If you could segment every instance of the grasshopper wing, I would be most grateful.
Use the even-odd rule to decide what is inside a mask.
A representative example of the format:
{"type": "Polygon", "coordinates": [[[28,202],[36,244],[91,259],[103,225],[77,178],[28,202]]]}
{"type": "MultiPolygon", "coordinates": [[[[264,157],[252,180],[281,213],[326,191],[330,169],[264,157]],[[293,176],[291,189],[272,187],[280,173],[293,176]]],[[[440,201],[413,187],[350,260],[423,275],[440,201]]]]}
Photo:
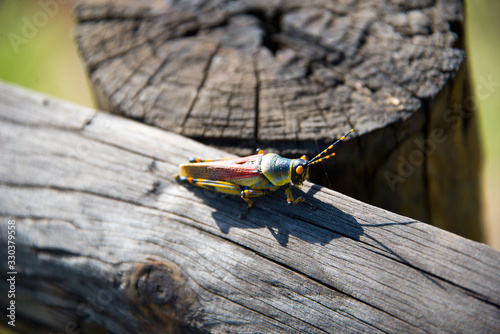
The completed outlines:
{"type": "Polygon", "coordinates": [[[182,176],[219,181],[224,181],[231,182],[242,185],[251,184],[263,178],[263,175],[260,168],[260,164],[263,154],[254,155],[245,157],[226,160],[222,160],[207,162],[195,163],[191,163],[180,165],[180,175],[182,176]]]}

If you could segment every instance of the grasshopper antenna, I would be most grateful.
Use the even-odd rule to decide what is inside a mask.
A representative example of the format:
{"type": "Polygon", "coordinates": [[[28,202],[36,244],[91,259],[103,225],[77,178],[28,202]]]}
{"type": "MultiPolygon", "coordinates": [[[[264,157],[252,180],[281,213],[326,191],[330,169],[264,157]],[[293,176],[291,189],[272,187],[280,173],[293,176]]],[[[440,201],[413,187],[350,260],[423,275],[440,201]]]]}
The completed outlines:
{"type": "Polygon", "coordinates": [[[307,164],[308,166],[313,164],[318,163],[335,155],[335,153],[330,154],[323,157],[321,157],[333,148],[333,147],[341,141],[345,139],[347,136],[353,132],[353,128],[351,130],[339,139],[329,146],[328,147],[313,158],[309,160],[307,164]]]}

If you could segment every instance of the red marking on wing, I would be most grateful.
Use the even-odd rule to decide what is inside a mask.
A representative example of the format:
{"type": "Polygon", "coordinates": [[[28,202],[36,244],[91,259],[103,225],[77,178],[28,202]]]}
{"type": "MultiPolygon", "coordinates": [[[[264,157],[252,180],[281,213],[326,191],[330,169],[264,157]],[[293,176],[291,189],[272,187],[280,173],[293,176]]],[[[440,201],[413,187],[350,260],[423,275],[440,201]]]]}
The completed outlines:
{"type": "Polygon", "coordinates": [[[253,161],[261,160],[259,159],[262,158],[263,154],[257,154],[255,155],[248,156],[232,159],[226,160],[214,161],[214,163],[225,164],[236,164],[240,165],[241,164],[250,163],[253,161]]]}
{"type": "Polygon", "coordinates": [[[213,180],[218,180],[222,181],[234,179],[248,178],[263,175],[259,167],[262,154],[254,155],[235,159],[196,163],[185,164],[180,166],[180,175],[190,176],[196,178],[203,178],[213,180]]]}
{"type": "Polygon", "coordinates": [[[207,168],[211,174],[221,180],[234,179],[253,177],[257,176],[262,175],[262,173],[256,164],[244,164],[244,162],[238,162],[240,161],[229,164],[226,163],[212,166],[207,166],[207,168]]]}
{"type": "Polygon", "coordinates": [[[253,177],[258,176],[263,174],[258,170],[256,168],[252,169],[245,169],[234,168],[225,170],[224,169],[218,170],[221,179],[224,180],[237,179],[253,177]]]}

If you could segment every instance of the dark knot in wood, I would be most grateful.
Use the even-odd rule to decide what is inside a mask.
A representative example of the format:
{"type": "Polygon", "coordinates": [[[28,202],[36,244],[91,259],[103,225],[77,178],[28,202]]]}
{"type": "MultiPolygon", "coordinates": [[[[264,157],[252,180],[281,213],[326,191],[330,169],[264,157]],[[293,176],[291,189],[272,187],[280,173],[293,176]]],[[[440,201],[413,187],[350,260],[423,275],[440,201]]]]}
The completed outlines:
{"type": "Polygon", "coordinates": [[[133,287],[130,291],[132,299],[137,302],[136,304],[144,317],[156,322],[155,328],[161,328],[161,333],[180,333],[193,332],[190,327],[197,323],[196,314],[199,307],[196,294],[180,268],[175,263],[167,261],[152,261],[141,264],[132,271],[127,273],[129,285],[127,286],[133,287]]]}
{"type": "Polygon", "coordinates": [[[176,283],[170,268],[166,267],[160,267],[153,265],[146,265],[143,269],[137,280],[137,289],[140,301],[144,303],[150,303],[150,302],[161,305],[167,304],[175,298],[176,283]]]}

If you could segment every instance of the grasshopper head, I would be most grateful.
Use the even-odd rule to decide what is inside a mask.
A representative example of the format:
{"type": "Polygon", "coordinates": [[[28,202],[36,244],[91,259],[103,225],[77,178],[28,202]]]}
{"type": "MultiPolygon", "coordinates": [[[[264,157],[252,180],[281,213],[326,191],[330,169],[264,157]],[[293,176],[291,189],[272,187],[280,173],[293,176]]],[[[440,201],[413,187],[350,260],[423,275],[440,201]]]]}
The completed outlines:
{"type": "Polygon", "coordinates": [[[307,161],[304,156],[303,158],[293,160],[291,171],[291,180],[292,184],[296,185],[300,185],[307,179],[308,175],[308,167],[309,169],[308,161],[307,161]]]}

